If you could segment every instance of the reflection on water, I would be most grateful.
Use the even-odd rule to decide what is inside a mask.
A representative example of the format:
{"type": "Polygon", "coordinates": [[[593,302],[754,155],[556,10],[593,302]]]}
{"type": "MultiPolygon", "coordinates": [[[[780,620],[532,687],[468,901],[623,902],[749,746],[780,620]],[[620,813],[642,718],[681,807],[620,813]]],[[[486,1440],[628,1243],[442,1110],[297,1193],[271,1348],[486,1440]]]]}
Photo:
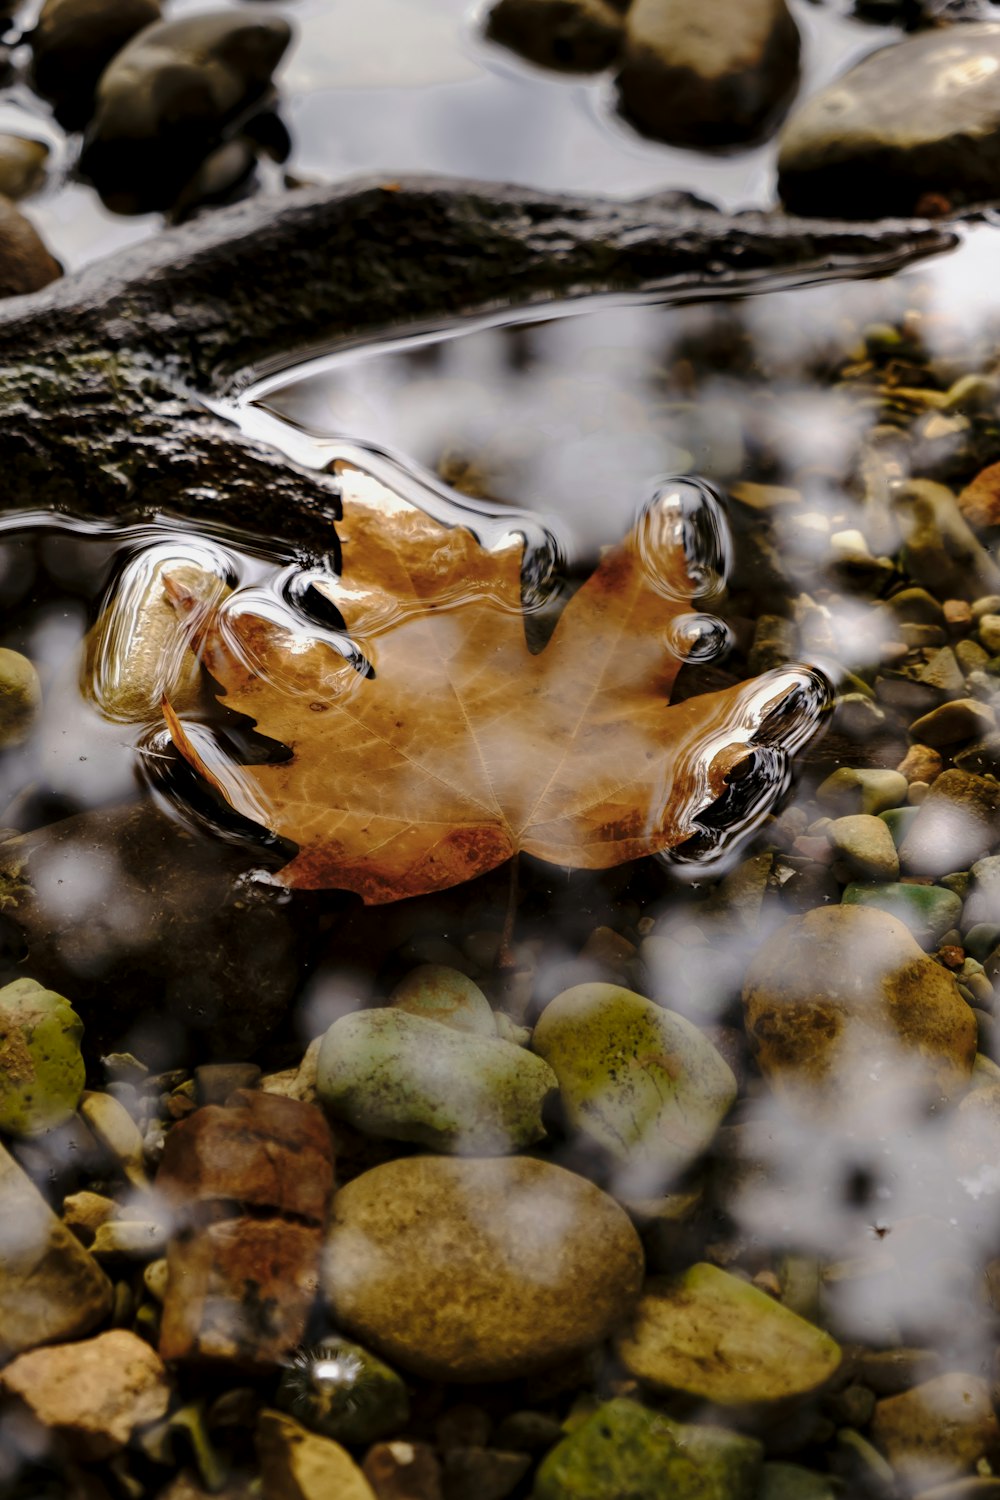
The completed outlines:
{"type": "MultiPolygon", "coordinates": [[[[464,0],[387,0],[360,6],[353,0],[274,0],[267,13],[288,16],[298,36],[276,80],[294,149],[286,169],[293,181],[336,181],[361,173],[439,173],[516,183],[556,192],[632,197],[669,188],[686,190],[730,208],[774,201],[774,144],[719,157],[645,141],[616,115],[608,76],[582,82],[543,72],[482,39],[480,14],[464,0]]],[[[45,104],[19,82],[0,99],[2,128],[43,139],[54,148],[47,188],[28,203],[29,214],[66,268],[72,269],[159,231],[160,216],[120,217],[106,211],[92,189],[72,180],[79,138],[64,139],[45,104]]],[[[804,89],[813,93],[895,31],[861,24],[831,6],[790,0],[803,38],[804,89]]],[[[264,161],[259,168],[260,191],[279,191],[281,172],[264,161]]],[[[203,0],[171,0],[172,18],[205,10],[203,0]]],[[[38,7],[31,3],[18,12],[26,32],[38,7]]],[[[220,9],[240,1],[221,0],[220,9]]]]}

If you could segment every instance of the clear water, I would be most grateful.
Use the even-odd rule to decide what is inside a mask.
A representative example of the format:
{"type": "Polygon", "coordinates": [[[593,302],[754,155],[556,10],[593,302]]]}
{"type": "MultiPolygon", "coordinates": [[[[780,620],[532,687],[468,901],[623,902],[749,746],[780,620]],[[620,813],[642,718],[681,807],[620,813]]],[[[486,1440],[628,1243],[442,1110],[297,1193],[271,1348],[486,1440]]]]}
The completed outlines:
{"type": "MultiPolygon", "coordinates": [[[[934,412],[952,379],[996,370],[995,226],[968,228],[960,251],[886,281],[824,283],[685,305],[602,299],[527,317],[391,332],[382,342],[289,361],[225,408],[231,420],[307,465],[337,471],[346,496],[382,494],[387,516],[413,506],[447,527],[468,526],[487,552],[523,540],[522,591],[537,650],[578,585],[642,515],[648,567],[663,573],[680,550],[693,582],[661,643],[679,664],[678,700],[755,677],[741,732],[754,751],[743,795],[692,809],[697,835],[669,860],[576,874],[524,859],[513,924],[507,871],[382,908],[327,894],[311,963],[283,1024],[259,1055],[266,1070],[288,1066],[334,1019],[385,996],[400,973],[428,959],[464,967],[514,1021],[532,1023],[551,997],[585,978],[627,978],[702,1026],[736,1067],[742,1094],[704,1167],[649,1190],[658,1201],[644,1225],[650,1268],[669,1271],[706,1255],[774,1287],[813,1276],[813,1295],[798,1304],[844,1339],[882,1350],[920,1344],[931,1367],[992,1375],[996,1343],[982,1292],[997,1235],[996,1123],[928,1106],[905,1057],[873,1060],[852,1108],[801,1113],[769,1092],[754,1069],[741,1019],[740,987],[747,964],[790,916],[839,898],[808,841],[818,780],[854,755],[893,765],[891,733],[819,734],[833,691],[854,696],[894,659],[895,626],[869,579],[900,542],[886,497],[912,471],[958,483],[970,461],[948,455],[976,429],[959,411],[882,465],[883,493],[866,466],[892,424],[909,431],[934,412]],[[718,880],[765,847],[775,855],[759,912],[745,924],[719,905],[718,880]],[[761,679],[748,666],[758,619],[789,609],[798,623],[793,660],[761,679]],[[594,956],[594,932],[608,926],[644,957],[621,973],[594,956]],[[872,358],[872,324],[903,328],[910,354],[872,358]],[[795,688],[787,716],[769,713],[777,688],[795,688]],[[769,488],[767,547],[761,546],[761,485],[769,488]],[[484,959],[507,942],[509,963],[484,959]]],[[[241,797],[248,747],[221,729],[215,695],[193,684],[181,616],[168,625],[155,672],[136,674],[138,602],[180,575],[219,605],[220,634],[238,650],[247,617],[262,617],[287,635],[290,654],[322,647],[333,693],[369,691],[366,664],[401,620],[286,543],[156,526],[118,534],[30,518],[9,519],[0,532],[1,644],[29,654],[43,678],[44,712],[29,743],[0,757],[0,827],[26,832],[72,815],[150,798],[214,849],[221,840],[252,850],[279,880],[268,807],[241,797]],[[162,694],[182,704],[185,724],[242,823],[185,770],[163,722],[162,694]]],[[[282,6],[302,30],[281,82],[298,176],[339,177],[358,170],[454,172],[557,189],[624,194],[687,186],[734,206],[772,200],[773,150],[712,159],[643,143],[612,116],[606,86],[547,78],[487,46],[458,4],[302,0],[282,6]]],[[[157,220],[115,220],[67,176],[70,154],[60,145],[50,187],[28,208],[70,266],[157,230],[157,220]]],[[[811,90],[881,37],[831,8],[801,4],[811,90]]],[[[831,1420],[813,1412],[797,1436],[761,1413],[747,1417],[778,1455],[824,1469],[833,1444],[831,1420]]],[[[543,1151],[617,1189],[621,1183],[556,1124],[543,1151]]],[[[56,1140],[24,1159],[64,1190],[84,1179],[56,1140]]],[[[51,129],[37,103],[16,94],[2,105],[0,128],[29,116],[43,134],[51,129]]],[[[118,1050],[151,1047],[140,1016],[111,1039],[118,1050]]],[[[149,1052],[157,1067],[185,1061],[185,1037],[170,1032],[169,1047],[149,1052]]],[[[977,562],[989,593],[998,568],[989,543],[977,562]]],[[[436,601],[460,610],[469,593],[436,601]]],[[[621,1373],[603,1373],[605,1395],[621,1373]]]]}

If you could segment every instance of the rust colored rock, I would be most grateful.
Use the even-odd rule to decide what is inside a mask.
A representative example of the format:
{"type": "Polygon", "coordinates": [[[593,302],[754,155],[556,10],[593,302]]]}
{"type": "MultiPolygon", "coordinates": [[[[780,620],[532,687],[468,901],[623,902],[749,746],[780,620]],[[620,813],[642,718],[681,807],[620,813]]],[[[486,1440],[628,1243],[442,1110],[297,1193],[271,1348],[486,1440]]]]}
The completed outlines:
{"type": "Polygon", "coordinates": [[[995,463],[982,470],[958,495],[958,506],[967,522],[977,528],[994,526],[1000,523],[1000,463],[995,463]]]}
{"type": "Polygon", "coordinates": [[[176,1238],[168,1248],[168,1280],[160,1336],[160,1354],[166,1360],[225,1361],[247,1369],[269,1367],[281,1361],[302,1340],[309,1311],[318,1289],[322,1228],[287,1220],[237,1217],[207,1225],[176,1238]]]}
{"type": "Polygon", "coordinates": [[[160,1355],[169,1360],[226,1361],[247,1369],[267,1368],[281,1361],[302,1338],[318,1284],[323,1232],[333,1188],[333,1148],[325,1119],[317,1106],[255,1091],[238,1091],[231,1106],[206,1105],[170,1131],[156,1184],[174,1211],[176,1233],[167,1250],[168,1276],[160,1338],[160,1355]]]}
{"type": "Polygon", "coordinates": [[[235,1107],[206,1105],[170,1130],[156,1184],[177,1212],[216,1200],[233,1200],[254,1208],[322,1224],[326,1218],[333,1187],[333,1158],[329,1130],[320,1108],[276,1095],[248,1091],[238,1094],[235,1107]]]}

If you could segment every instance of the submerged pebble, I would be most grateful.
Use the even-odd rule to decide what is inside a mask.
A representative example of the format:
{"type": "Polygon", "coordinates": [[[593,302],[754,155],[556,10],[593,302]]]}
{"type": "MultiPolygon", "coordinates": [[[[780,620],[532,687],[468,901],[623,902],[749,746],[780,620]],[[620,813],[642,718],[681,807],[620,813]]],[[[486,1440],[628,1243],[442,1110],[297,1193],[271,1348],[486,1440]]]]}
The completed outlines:
{"type": "Polygon", "coordinates": [[[663,140],[681,144],[716,145],[751,139],[774,118],[797,81],[800,41],[797,26],[783,0],[635,0],[627,12],[625,49],[617,82],[622,111],[645,132],[663,140]]]}
{"type": "Polygon", "coordinates": [[[763,1448],[758,1441],[717,1427],[684,1425],[625,1397],[605,1402],[580,1424],[543,1460],[536,1477],[533,1500],[608,1500],[615,1495],[633,1500],[689,1500],[756,1500],[763,1448]]]}
{"type": "Polygon", "coordinates": [[[616,1188],[626,1196],[647,1197],[661,1191],[707,1148],[736,1095],[736,1080],[726,1062],[705,1035],[689,1021],[625,988],[596,982],[573,987],[549,1002],[534,1029],[532,1046],[552,1068],[558,1080],[562,1102],[572,1126],[623,1164],[616,1188]]]}
{"type": "Polygon", "coordinates": [[[925,955],[908,929],[895,916],[867,905],[845,905],[816,909],[786,923],[757,954],[747,972],[743,992],[747,1029],[763,1073],[778,1092],[813,1108],[822,1100],[839,1100],[847,1122],[849,1107],[890,1084],[952,1098],[963,1088],[970,1075],[976,1049],[976,1020],[950,973],[925,955]]]}
{"type": "MultiPolygon", "coordinates": [[[[36,721],[42,702],[41,687],[36,669],[28,658],[8,648],[0,648],[0,748],[19,745],[24,741],[36,721]]],[[[2,258],[2,242],[3,230],[2,201],[0,201],[0,281],[3,275],[2,258]]]]}
{"type": "Polygon", "coordinates": [[[335,1197],[323,1273],[324,1291],[336,1322],[399,1368],[437,1380],[474,1382],[515,1379],[580,1354],[600,1343],[629,1313],[641,1287],[643,1259],[639,1238],[620,1206],[585,1179],[546,1162],[525,1157],[465,1160],[442,1157],[405,1157],[374,1168],[341,1188],[335,1197]]]}
{"type": "Polygon", "coordinates": [[[482,1037],[399,1009],[383,1008],[341,1017],[326,1033],[319,1053],[316,1086],[318,1098],[331,1113],[370,1135],[416,1143],[432,1149],[469,1155],[500,1154],[525,1148],[545,1136],[541,1105],[557,1085],[554,1073],[542,1059],[497,1036],[491,1019],[491,1037],[482,1037]]]}
{"type": "Polygon", "coordinates": [[[0,1131],[17,1136],[29,1136],[50,1130],[68,1120],[76,1110],[85,1086],[85,1067],[80,1048],[84,1026],[68,1000],[31,979],[19,979],[0,989],[0,1131]]]}
{"type": "Polygon", "coordinates": [[[712,1265],[699,1263],[674,1279],[657,1278],[647,1282],[628,1331],[617,1340],[618,1353],[628,1371],[645,1384],[660,1392],[682,1391],[719,1405],[777,1401],[816,1389],[834,1373],[841,1360],[840,1348],[830,1336],[756,1287],[712,1265]]]}

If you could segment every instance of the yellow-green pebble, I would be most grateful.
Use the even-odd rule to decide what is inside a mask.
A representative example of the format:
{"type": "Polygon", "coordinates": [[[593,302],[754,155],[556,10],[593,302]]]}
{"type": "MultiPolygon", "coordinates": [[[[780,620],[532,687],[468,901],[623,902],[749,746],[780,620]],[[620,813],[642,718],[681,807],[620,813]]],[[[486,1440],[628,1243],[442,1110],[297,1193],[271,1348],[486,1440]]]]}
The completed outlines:
{"type": "Polygon", "coordinates": [[[0,748],[15,746],[23,742],[32,728],[41,706],[42,697],[38,674],[28,657],[8,648],[0,648],[0,748]]]}

